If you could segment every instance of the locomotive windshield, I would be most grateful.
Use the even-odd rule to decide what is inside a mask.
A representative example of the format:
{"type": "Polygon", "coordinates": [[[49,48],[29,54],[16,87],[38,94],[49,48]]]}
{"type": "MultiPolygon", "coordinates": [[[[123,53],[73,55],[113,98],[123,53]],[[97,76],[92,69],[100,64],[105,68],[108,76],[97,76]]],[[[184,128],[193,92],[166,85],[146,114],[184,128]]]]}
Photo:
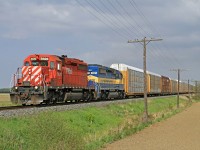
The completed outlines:
{"type": "Polygon", "coordinates": [[[24,66],[29,66],[30,65],[28,61],[27,60],[24,64],[24,66]]]}
{"type": "Polygon", "coordinates": [[[48,61],[31,61],[33,67],[34,66],[48,66],[48,61]]]}

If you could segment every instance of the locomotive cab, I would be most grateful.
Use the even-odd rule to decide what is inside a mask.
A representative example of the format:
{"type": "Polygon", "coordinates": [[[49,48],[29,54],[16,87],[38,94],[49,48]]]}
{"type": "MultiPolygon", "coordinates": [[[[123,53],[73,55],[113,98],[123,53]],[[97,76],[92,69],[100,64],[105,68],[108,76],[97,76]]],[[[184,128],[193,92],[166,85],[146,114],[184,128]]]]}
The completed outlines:
{"type": "MultiPolygon", "coordinates": [[[[43,101],[46,97],[47,91],[47,87],[52,84],[51,83],[51,79],[53,78],[57,78],[57,75],[60,75],[59,70],[61,73],[61,62],[56,56],[41,54],[40,55],[34,54],[35,55],[30,55],[26,58],[24,59],[23,66],[17,70],[16,74],[14,76],[14,85],[12,89],[11,90],[11,95],[10,93],[11,100],[13,103],[30,104],[39,104],[43,102],[43,101]]],[[[59,83],[58,77],[56,84],[57,83],[59,83]]]]}

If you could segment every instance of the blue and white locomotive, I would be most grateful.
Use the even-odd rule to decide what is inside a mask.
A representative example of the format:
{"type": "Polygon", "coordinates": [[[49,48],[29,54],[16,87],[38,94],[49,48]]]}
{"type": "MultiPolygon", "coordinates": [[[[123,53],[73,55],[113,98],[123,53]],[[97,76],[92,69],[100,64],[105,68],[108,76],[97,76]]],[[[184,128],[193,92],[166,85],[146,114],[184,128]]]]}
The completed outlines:
{"type": "Polygon", "coordinates": [[[104,66],[96,64],[89,64],[88,67],[88,87],[94,87],[95,90],[93,95],[95,99],[103,99],[120,98],[118,99],[124,98],[124,90],[123,77],[121,72],[117,70],[104,66]]]}

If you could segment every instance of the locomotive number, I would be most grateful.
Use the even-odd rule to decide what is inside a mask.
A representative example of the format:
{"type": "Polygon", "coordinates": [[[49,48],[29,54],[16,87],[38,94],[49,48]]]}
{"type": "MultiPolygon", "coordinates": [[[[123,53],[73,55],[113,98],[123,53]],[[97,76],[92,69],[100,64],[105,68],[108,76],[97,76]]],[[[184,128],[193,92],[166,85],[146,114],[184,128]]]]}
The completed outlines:
{"type": "Polygon", "coordinates": [[[29,58],[32,60],[36,60],[36,58],[29,58]]]}
{"type": "Polygon", "coordinates": [[[66,68],[66,71],[68,74],[72,74],[72,69],[70,68],[66,68]]]}
{"type": "Polygon", "coordinates": [[[46,60],[47,62],[48,58],[49,57],[41,57],[41,60],[46,60]]]}

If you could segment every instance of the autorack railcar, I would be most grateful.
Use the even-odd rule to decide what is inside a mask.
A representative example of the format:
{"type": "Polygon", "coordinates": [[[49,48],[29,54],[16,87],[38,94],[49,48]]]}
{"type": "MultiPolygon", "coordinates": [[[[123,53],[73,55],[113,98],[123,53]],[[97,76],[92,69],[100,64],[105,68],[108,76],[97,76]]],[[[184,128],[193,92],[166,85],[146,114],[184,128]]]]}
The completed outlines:
{"type": "Polygon", "coordinates": [[[169,78],[170,77],[162,76],[161,77],[161,94],[164,95],[170,94],[171,90],[171,82],[169,78]]]}
{"type": "MultiPolygon", "coordinates": [[[[143,70],[135,67],[124,64],[116,63],[117,64],[113,64],[109,67],[119,70],[123,75],[123,82],[125,91],[125,95],[126,97],[133,96],[139,96],[144,94],[144,74],[143,70]]],[[[162,95],[177,94],[178,92],[178,81],[176,80],[172,80],[168,77],[164,76],[154,73],[147,71],[147,94],[150,95],[162,95]]],[[[188,93],[188,84],[183,82],[180,82],[180,88],[179,92],[182,93],[188,93]]],[[[190,90],[192,93],[192,85],[189,85],[190,90]]]]}
{"type": "Polygon", "coordinates": [[[147,83],[148,83],[147,87],[148,95],[157,95],[161,94],[161,75],[147,71],[147,83]]]}
{"type": "Polygon", "coordinates": [[[126,97],[139,95],[143,95],[144,91],[144,76],[143,71],[144,70],[140,69],[124,64],[112,64],[110,67],[118,70],[121,71],[121,72],[123,76],[123,81],[125,92],[126,97]]]}

